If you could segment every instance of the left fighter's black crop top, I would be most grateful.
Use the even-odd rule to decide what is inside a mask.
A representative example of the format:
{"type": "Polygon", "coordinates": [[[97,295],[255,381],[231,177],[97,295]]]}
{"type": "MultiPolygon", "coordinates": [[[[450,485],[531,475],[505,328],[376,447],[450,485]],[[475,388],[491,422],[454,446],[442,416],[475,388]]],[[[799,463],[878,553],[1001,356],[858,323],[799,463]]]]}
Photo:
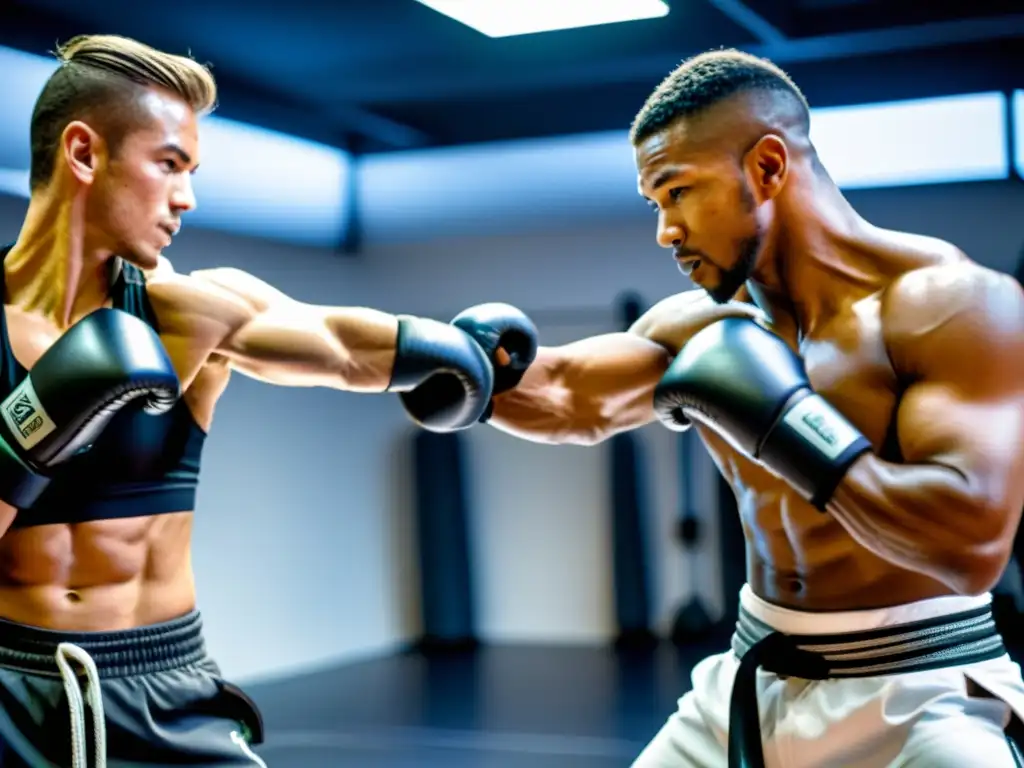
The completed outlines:
{"type": "MultiPolygon", "coordinates": [[[[184,400],[179,400],[169,412],[156,416],[145,413],[140,402],[129,404],[115,416],[90,449],[58,467],[52,476],[52,483],[32,508],[18,512],[12,527],[17,528],[56,523],[72,523],[103,519],[153,515],[194,509],[202,452],[206,434],[196,423],[184,400]]],[[[125,262],[112,288],[113,306],[144,320],[158,331],[155,316],[147,296],[143,272],[125,262]]],[[[4,304],[0,302],[0,399],[6,397],[27,373],[14,356],[9,339],[4,304]]],[[[0,295],[5,295],[2,262],[13,246],[0,246],[0,295]]]]}

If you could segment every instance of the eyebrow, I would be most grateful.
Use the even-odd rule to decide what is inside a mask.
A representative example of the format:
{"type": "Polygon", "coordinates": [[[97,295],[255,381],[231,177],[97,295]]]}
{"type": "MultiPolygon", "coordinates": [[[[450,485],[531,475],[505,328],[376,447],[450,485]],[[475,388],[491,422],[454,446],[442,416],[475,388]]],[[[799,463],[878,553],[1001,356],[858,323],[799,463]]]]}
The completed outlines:
{"type": "MultiPolygon", "coordinates": [[[[161,147],[161,151],[169,151],[177,155],[185,165],[192,165],[192,159],[190,155],[179,146],[173,143],[169,143],[161,147]]],[[[198,169],[198,164],[191,170],[194,172],[198,169]]]]}
{"type": "MultiPolygon", "coordinates": [[[[689,170],[689,166],[674,166],[665,169],[657,174],[654,178],[650,186],[652,193],[675,178],[689,170]]],[[[644,194],[642,184],[637,188],[641,196],[647,201],[650,206],[655,204],[644,194]]]]}
{"type": "Polygon", "coordinates": [[[651,191],[656,190],[663,186],[674,178],[682,173],[685,169],[680,167],[672,167],[662,171],[657,175],[656,175],[651,184],[651,191]]]}

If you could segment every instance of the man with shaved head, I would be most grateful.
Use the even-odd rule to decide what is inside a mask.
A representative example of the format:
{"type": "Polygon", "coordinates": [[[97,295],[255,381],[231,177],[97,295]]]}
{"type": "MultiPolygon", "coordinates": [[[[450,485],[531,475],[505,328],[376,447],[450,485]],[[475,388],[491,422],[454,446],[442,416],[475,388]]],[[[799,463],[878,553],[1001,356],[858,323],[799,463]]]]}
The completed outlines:
{"type": "Polygon", "coordinates": [[[489,424],[536,442],[591,444],[658,419],[675,430],[695,428],[736,495],[747,545],[747,584],[740,593],[740,619],[729,651],[702,660],[692,672],[693,688],[635,763],[636,768],[739,766],[1019,766],[1014,736],[1024,713],[1024,683],[992,621],[990,591],[1006,566],[1024,502],[1024,293],[1012,277],[985,269],[948,242],[873,226],[854,210],[821,163],[809,134],[810,110],[801,90],[773,63],[736,51],[714,51],[684,61],[653,92],[632,125],[639,190],[657,216],[657,240],[700,288],[659,301],[628,331],[540,349],[516,387],[493,398],[489,424]]]}

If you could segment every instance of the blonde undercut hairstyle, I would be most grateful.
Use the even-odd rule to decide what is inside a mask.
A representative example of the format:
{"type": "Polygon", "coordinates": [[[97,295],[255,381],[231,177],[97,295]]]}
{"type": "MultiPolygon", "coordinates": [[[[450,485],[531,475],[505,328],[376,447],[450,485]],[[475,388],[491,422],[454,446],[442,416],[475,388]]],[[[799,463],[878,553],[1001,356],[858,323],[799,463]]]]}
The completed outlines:
{"type": "Polygon", "coordinates": [[[79,119],[87,122],[102,134],[113,152],[131,129],[140,125],[144,119],[139,97],[148,88],[163,89],[179,97],[199,116],[210,114],[217,106],[217,85],[210,70],[190,57],[166,53],[132,39],[113,35],[85,35],[72,38],[57,48],[58,67],[45,84],[35,104],[30,125],[31,154],[30,185],[33,191],[45,186],[51,179],[62,133],[69,123],[79,119]]]}

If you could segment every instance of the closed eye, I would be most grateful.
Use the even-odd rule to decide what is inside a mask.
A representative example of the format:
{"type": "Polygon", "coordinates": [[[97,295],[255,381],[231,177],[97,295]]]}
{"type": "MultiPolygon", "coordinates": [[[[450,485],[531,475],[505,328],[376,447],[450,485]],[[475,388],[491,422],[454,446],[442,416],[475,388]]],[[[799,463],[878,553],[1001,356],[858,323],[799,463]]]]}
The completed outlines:
{"type": "MultiPolygon", "coordinates": [[[[172,159],[169,159],[159,162],[165,172],[170,173],[179,173],[183,171],[180,163],[172,159]]],[[[188,173],[193,176],[197,173],[198,166],[189,170],[188,173]]]]}

